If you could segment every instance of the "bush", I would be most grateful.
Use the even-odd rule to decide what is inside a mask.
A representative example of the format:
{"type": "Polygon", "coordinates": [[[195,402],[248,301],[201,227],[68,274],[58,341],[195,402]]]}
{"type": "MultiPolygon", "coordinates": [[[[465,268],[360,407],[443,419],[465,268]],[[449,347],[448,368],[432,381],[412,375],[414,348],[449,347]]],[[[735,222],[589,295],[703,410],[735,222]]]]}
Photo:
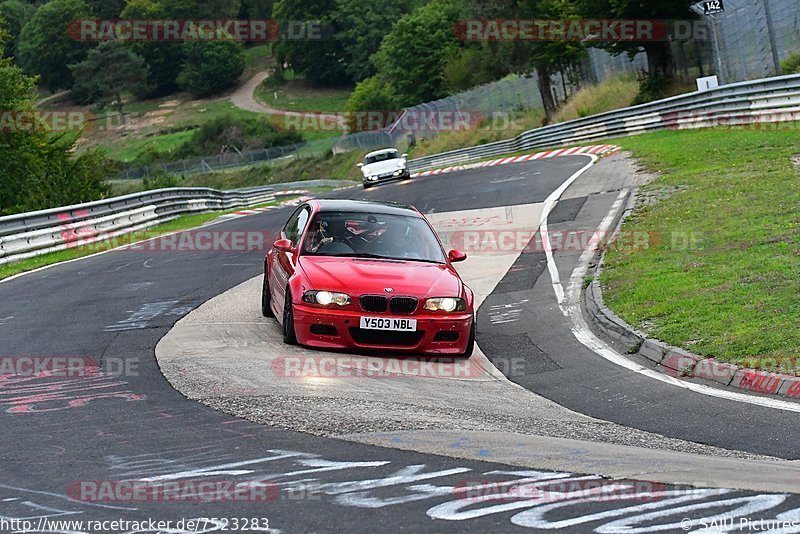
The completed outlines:
{"type": "Polygon", "coordinates": [[[142,180],[142,188],[145,190],[180,187],[182,186],[182,179],[173,175],[166,175],[162,173],[161,174],[157,174],[147,177],[142,180]]]}
{"type": "Polygon", "coordinates": [[[188,91],[195,97],[205,97],[220,93],[235,84],[244,71],[246,61],[242,47],[239,43],[232,41],[221,41],[217,42],[186,42],[183,47],[183,62],[182,69],[176,80],[180,87],[188,91]]]}
{"type": "Polygon", "coordinates": [[[217,153],[224,149],[229,148],[244,151],[292,144],[300,142],[303,138],[296,132],[285,132],[275,130],[265,118],[250,117],[244,118],[236,118],[229,116],[223,116],[211,120],[203,124],[193,135],[191,139],[178,150],[178,156],[187,157],[209,155],[217,153]]]}
{"type": "MultiPolygon", "coordinates": [[[[393,111],[399,109],[398,100],[390,83],[384,81],[378,76],[373,76],[357,84],[349,98],[345,107],[347,112],[351,113],[361,111],[393,111]]],[[[360,126],[364,126],[364,121],[351,120],[347,127],[349,131],[357,131],[360,126]]],[[[388,113],[384,115],[387,121],[391,121],[391,114],[388,113]]]]}
{"type": "Polygon", "coordinates": [[[174,151],[165,151],[157,146],[152,145],[143,150],[128,166],[135,167],[205,156],[212,156],[224,151],[234,152],[237,150],[244,151],[288,145],[301,142],[303,137],[296,132],[287,132],[275,130],[265,118],[252,117],[240,118],[228,115],[209,120],[196,129],[188,141],[174,151]]]}
{"type": "Polygon", "coordinates": [[[672,82],[668,77],[644,73],[639,79],[639,91],[633,103],[634,105],[641,104],[664,98],[668,96],[672,82]]]}
{"type": "Polygon", "coordinates": [[[800,53],[796,52],[793,52],[786,57],[781,63],[782,73],[787,75],[790,74],[796,74],[800,73],[800,53]]]}

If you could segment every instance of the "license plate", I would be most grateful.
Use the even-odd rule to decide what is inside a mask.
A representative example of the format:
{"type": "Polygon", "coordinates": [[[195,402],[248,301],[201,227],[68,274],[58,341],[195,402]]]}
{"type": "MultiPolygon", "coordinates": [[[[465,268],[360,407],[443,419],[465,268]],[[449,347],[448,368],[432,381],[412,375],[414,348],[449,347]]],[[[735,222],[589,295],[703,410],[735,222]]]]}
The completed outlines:
{"type": "Polygon", "coordinates": [[[417,321],[414,319],[379,317],[360,317],[360,325],[361,329],[395,331],[416,331],[416,325],[417,321]]]}

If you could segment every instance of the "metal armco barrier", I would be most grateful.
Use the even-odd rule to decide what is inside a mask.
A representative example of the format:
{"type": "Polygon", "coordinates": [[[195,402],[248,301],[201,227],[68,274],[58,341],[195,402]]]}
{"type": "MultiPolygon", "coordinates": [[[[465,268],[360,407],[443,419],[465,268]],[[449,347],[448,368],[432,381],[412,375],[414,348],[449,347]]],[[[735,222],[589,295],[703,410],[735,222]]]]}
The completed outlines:
{"type": "Polygon", "coordinates": [[[258,187],[244,190],[222,191],[207,188],[173,188],[156,190],[77,205],[0,217],[0,265],[68,248],[87,242],[102,241],[169,221],[182,214],[224,210],[273,201],[280,192],[275,192],[273,187],[258,187]]]}
{"type": "MultiPolygon", "coordinates": [[[[668,129],[689,129],[719,125],[741,125],[793,121],[800,116],[800,75],[791,75],[725,85],[712,90],[687,94],[527,131],[512,139],[446,152],[409,161],[410,170],[414,172],[488,158],[534,148],[574,145],[597,140],[668,129]]],[[[225,192],[206,188],[179,188],[158,190],[56,209],[0,217],[0,264],[67,248],[81,242],[83,235],[98,241],[98,235],[112,237],[152,226],[186,213],[220,210],[266,202],[274,199],[276,186],[225,192]]]]}
{"type": "Polygon", "coordinates": [[[507,154],[528,149],[580,144],[584,142],[669,129],[688,129],[722,125],[744,125],[756,123],[771,123],[797,120],[800,116],[800,75],[790,75],[725,85],[712,90],[692,93],[526,131],[514,138],[419,158],[409,161],[410,170],[417,171],[446,166],[507,154]]]}

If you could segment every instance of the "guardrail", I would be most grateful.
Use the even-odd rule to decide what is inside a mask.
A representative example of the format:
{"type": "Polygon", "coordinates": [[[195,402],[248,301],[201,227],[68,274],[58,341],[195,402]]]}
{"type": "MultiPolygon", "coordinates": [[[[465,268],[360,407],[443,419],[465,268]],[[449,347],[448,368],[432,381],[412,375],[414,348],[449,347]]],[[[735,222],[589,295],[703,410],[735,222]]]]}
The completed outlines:
{"type": "MultiPolygon", "coordinates": [[[[800,74],[726,85],[713,90],[697,92],[526,131],[514,138],[410,160],[409,167],[414,172],[442,166],[449,166],[534,148],[580,144],[585,142],[667,129],[699,128],[720,124],[735,125],[782,122],[800,117],[800,74]]],[[[186,213],[228,209],[271,201],[277,193],[273,186],[226,192],[203,188],[184,188],[164,189],[60,208],[0,217],[0,264],[70,247],[87,236],[113,237],[152,226],[186,213]]]]}
{"type": "Polygon", "coordinates": [[[76,246],[83,243],[101,241],[144,229],[166,222],[184,214],[230,209],[273,201],[282,192],[276,192],[273,187],[260,187],[243,190],[223,191],[206,188],[173,188],[156,190],[71,206],[0,217],[0,265],[76,246]]]}
{"type": "Polygon", "coordinates": [[[442,166],[448,166],[529,149],[580,144],[584,142],[668,129],[688,129],[720,125],[739,125],[781,122],[800,119],[800,75],[790,75],[727,85],[711,90],[683,95],[526,131],[514,138],[419,158],[409,161],[411,171],[419,171],[442,166]]]}

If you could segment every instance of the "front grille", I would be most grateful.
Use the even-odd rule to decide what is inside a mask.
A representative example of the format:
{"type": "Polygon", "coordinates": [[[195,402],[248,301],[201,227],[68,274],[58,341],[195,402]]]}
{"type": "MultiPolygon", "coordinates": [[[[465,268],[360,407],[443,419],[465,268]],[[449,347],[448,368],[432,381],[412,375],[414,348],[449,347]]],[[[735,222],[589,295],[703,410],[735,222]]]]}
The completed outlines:
{"type": "Polygon", "coordinates": [[[391,331],[372,330],[350,327],[350,334],[356,343],[364,345],[378,345],[401,346],[412,347],[417,345],[422,339],[424,332],[420,331],[409,332],[391,331]]]}
{"type": "Polygon", "coordinates": [[[416,310],[418,303],[418,299],[411,297],[393,297],[390,302],[390,309],[393,313],[402,314],[411,314],[416,310]]]}
{"type": "Polygon", "coordinates": [[[385,312],[388,306],[388,298],[380,295],[364,295],[359,298],[360,305],[362,310],[368,312],[385,312]]]}

